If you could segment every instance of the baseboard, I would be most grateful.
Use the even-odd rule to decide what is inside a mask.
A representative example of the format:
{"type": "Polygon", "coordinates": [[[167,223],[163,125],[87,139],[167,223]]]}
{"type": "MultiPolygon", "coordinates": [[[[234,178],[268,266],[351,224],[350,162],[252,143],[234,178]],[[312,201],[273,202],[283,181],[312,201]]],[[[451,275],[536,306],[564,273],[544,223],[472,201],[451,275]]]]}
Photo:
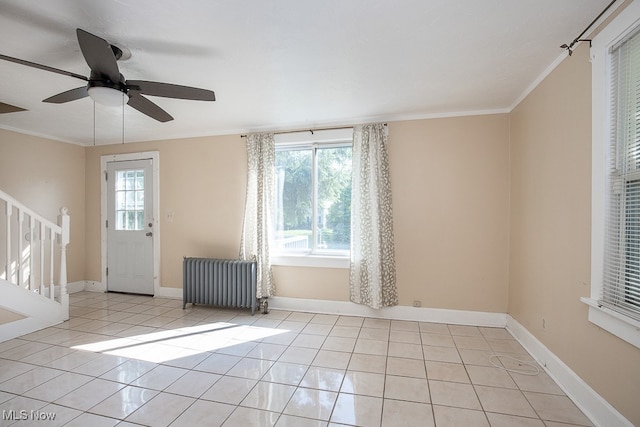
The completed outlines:
{"type": "MultiPolygon", "coordinates": [[[[158,287],[158,292],[156,292],[155,297],[158,297],[174,299],[183,299],[183,288],[162,287],[158,287]]],[[[83,282],[77,282],[79,283],[83,283],[83,288],[79,290],[94,292],[107,292],[106,285],[100,282],[94,281],[85,281],[83,282]]]]}
{"type": "Polygon", "coordinates": [[[86,286],[86,281],[75,281],[77,282],[72,282],[67,284],[67,293],[71,294],[74,293],[79,292],[84,290],[86,286]]]}
{"type": "MultiPolygon", "coordinates": [[[[85,290],[86,281],[75,281],[77,282],[67,283],[67,294],[71,294],[85,290]]],[[[60,285],[54,285],[54,295],[55,297],[59,296],[60,290],[60,285]]],[[[50,294],[50,289],[47,285],[42,293],[42,295],[48,298],[50,294]]]]}
{"type": "MultiPolygon", "coordinates": [[[[86,285],[86,281],[75,281],[77,282],[72,282],[67,284],[67,293],[70,294],[76,293],[85,290],[86,285]]],[[[59,289],[60,289],[59,285],[55,285],[54,287],[54,291],[56,296],[59,295],[59,289]]],[[[45,288],[43,295],[47,297],[49,296],[49,288],[45,288]]]]}
{"type": "Polygon", "coordinates": [[[568,396],[596,426],[617,427],[633,427],[633,424],[629,421],[593,389],[531,333],[515,319],[507,315],[507,329],[534,358],[556,382],[568,396]]]}
{"type": "Polygon", "coordinates": [[[49,322],[31,317],[22,319],[0,325],[0,342],[2,342],[28,334],[54,325],[58,324],[63,322],[49,322]]]}
{"type": "Polygon", "coordinates": [[[284,297],[269,297],[269,308],[293,311],[306,311],[318,313],[390,319],[466,325],[494,327],[506,327],[506,314],[500,313],[440,309],[421,307],[399,306],[389,307],[378,310],[365,306],[346,301],[340,301],[307,299],[284,297]]]}
{"type": "Polygon", "coordinates": [[[174,299],[180,299],[180,301],[183,297],[183,290],[182,288],[160,287],[159,287],[158,291],[155,296],[158,297],[174,299]]]}
{"type": "Polygon", "coordinates": [[[94,281],[85,281],[84,291],[97,292],[106,292],[106,285],[100,282],[94,281]]]}

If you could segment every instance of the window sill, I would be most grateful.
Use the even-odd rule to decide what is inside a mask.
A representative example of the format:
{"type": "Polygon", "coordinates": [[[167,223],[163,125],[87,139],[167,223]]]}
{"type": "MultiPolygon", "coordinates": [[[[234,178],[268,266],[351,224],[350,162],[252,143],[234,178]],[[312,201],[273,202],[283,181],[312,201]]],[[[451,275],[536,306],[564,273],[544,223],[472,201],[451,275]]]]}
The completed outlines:
{"type": "Polygon", "coordinates": [[[313,267],[332,268],[338,268],[349,269],[350,261],[349,257],[341,256],[318,255],[304,254],[277,254],[271,256],[271,264],[279,266],[313,267]]]}
{"type": "Polygon", "coordinates": [[[640,322],[636,321],[605,307],[599,306],[597,301],[593,299],[584,297],[580,300],[589,306],[589,312],[588,317],[589,321],[622,339],[640,349],[640,322]]]}

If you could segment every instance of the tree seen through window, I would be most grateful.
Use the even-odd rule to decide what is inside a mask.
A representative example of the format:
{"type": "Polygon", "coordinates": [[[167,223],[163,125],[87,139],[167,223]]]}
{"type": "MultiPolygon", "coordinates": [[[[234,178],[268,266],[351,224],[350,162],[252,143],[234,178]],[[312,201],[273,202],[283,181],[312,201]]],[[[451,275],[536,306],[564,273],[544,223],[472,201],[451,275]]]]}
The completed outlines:
{"type": "Polygon", "coordinates": [[[278,149],[276,153],[276,203],[274,220],[276,233],[274,244],[278,250],[293,250],[310,252],[323,251],[349,250],[350,240],[351,165],[351,145],[328,146],[312,146],[278,149]]]}

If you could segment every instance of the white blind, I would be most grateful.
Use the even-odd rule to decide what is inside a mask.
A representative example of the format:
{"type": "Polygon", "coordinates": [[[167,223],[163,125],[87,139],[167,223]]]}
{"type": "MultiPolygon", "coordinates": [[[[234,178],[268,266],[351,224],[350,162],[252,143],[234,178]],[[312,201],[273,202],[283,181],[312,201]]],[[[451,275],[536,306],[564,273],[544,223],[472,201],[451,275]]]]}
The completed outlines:
{"type": "Polygon", "coordinates": [[[611,133],[609,186],[603,289],[600,304],[640,321],[640,33],[636,33],[614,47],[611,53],[611,133]]]}

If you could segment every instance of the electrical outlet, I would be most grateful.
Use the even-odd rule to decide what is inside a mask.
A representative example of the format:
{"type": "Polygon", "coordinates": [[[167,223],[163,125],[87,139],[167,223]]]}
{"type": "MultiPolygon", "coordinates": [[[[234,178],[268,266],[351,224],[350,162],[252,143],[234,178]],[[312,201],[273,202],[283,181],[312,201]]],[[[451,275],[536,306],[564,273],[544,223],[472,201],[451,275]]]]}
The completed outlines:
{"type": "Polygon", "coordinates": [[[413,303],[413,307],[421,307],[421,301],[417,300],[414,300],[413,303]]]}
{"type": "Polygon", "coordinates": [[[167,211],[166,214],[166,218],[167,222],[174,222],[174,212],[172,211],[167,211]]]}

